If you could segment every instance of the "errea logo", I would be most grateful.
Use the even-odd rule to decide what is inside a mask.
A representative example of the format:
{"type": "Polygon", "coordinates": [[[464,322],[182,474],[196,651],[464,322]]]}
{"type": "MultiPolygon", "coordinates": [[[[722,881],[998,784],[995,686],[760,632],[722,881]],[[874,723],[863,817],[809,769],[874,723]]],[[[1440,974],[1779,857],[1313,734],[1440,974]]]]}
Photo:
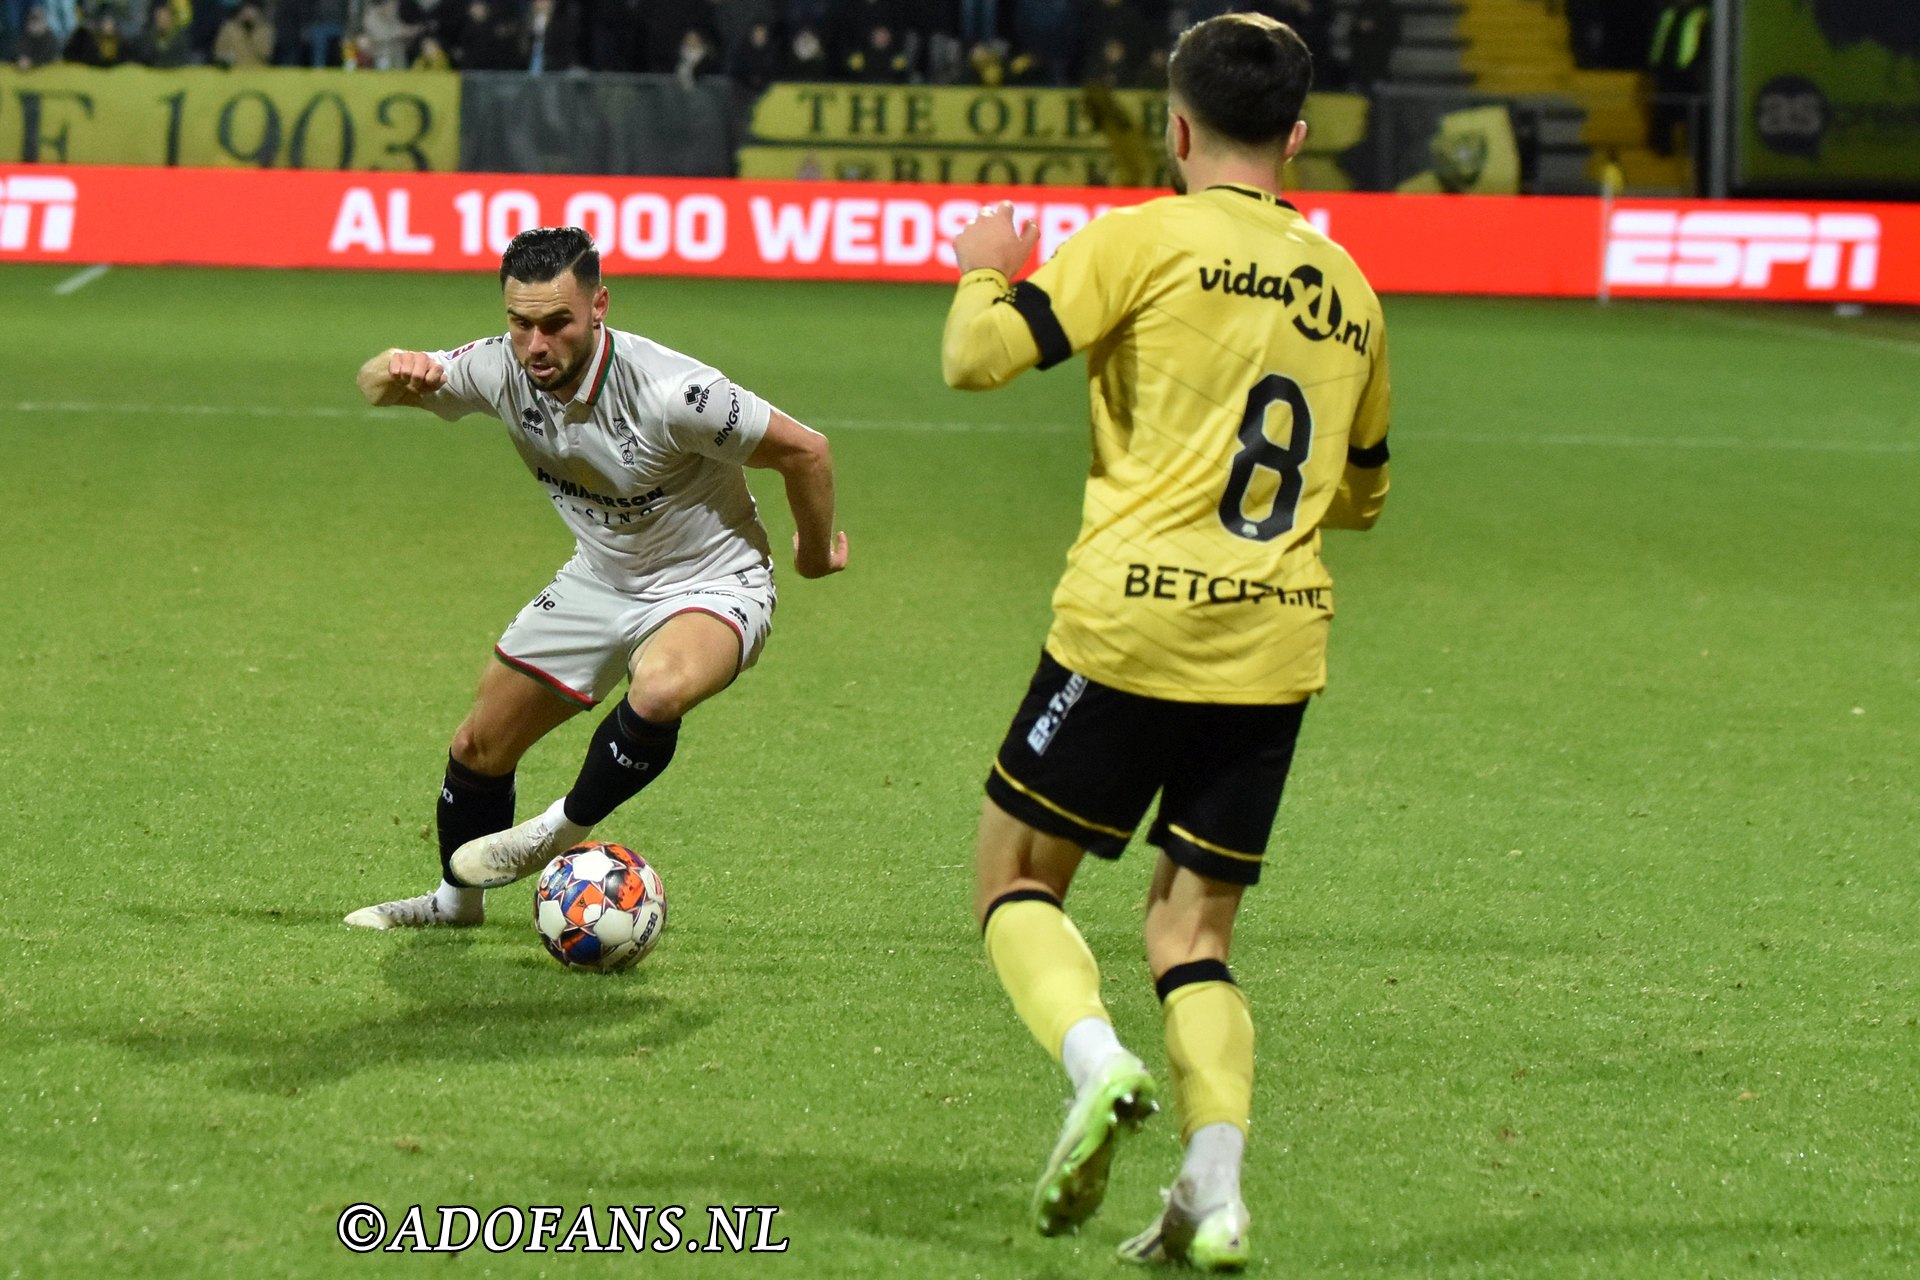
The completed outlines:
{"type": "MultiPolygon", "coordinates": [[[[1881,224],[1874,215],[1855,213],[1732,212],[1655,210],[1617,210],[1611,217],[1605,264],[1606,284],[1616,286],[1762,291],[1775,284],[1779,269],[1796,270],[1807,291],[1871,290],[1877,282],[1881,224]]],[[[1790,275],[1780,284],[1795,284],[1790,275]]]]}
{"type": "Polygon", "coordinates": [[[64,252],[71,249],[78,189],[69,178],[18,174],[0,180],[0,252],[19,251],[35,248],[45,252],[64,252]]]}

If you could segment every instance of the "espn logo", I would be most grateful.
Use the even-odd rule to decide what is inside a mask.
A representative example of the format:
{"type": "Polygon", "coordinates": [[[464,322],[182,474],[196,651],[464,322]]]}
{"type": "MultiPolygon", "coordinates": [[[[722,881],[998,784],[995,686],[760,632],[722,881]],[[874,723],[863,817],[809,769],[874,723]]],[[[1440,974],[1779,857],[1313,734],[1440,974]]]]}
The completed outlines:
{"type": "Polygon", "coordinates": [[[1844,267],[1846,290],[1870,291],[1877,281],[1881,225],[1877,216],[1848,213],[1750,213],[1619,210],[1612,213],[1605,265],[1606,284],[1613,286],[1763,290],[1773,285],[1776,267],[1803,267],[1804,287],[1809,290],[1840,289],[1844,267]]]}
{"type": "Polygon", "coordinates": [[[36,223],[38,227],[37,243],[32,246],[43,252],[64,252],[71,249],[78,189],[72,181],[61,177],[16,175],[0,179],[0,252],[28,250],[36,223]]]}

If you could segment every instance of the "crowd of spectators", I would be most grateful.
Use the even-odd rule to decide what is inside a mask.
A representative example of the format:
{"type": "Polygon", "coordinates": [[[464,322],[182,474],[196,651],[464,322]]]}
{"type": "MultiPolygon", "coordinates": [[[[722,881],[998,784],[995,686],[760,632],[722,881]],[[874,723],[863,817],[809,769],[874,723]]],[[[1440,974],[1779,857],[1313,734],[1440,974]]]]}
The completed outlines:
{"type": "Polygon", "coordinates": [[[0,0],[0,60],[25,68],[61,61],[96,66],[136,63],[165,67],[207,63],[232,67],[273,65],[563,72],[577,70],[728,76],[752,92],[776,80],[839,80],[884,83],[1076,84],[1099,81],[1117,88],[1163,86],[1167,50],[1183,26],[1231,9],[1266,13],[1294,25],[1315,51],[1319,83],[1330,88],[1369,79],[1370,14],[1391,16],[1391,0],[1359,0],[1344,8],[1336,59],[1333,0],[0,0]]]}

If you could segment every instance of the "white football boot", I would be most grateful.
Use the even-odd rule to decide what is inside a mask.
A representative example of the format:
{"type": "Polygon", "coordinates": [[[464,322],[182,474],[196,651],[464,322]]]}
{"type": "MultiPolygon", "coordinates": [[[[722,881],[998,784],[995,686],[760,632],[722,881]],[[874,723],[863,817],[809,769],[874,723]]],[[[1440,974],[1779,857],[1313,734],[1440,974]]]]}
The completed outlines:
{"type": "Polygon", "coordinates": [[[419,896],[392,901],[361,908],[343,918],[346,926],[379,930],[441,926],[469,926],[483,923],[483,909],[477,902],[471,910],[450,910],[442,906],[437,895],[431,892],[419,896]]]}
{"type": "Polygon", "coordinates": [[[1108,1170],[1121,1135],[1135,1131],[1158,1110],[1154,1083],[1139,1059],[1125,1052],[1117,1054],[1077,1092],[1065,1124],[1031,1200],[1032,1219],[1041,1234],[1051,1236],[1076,1231],[1101,1205],[1107,1188],[1108,1170]]]}
{"type": "Polygon", "coordinates": [[[1124,1261],[1146,1264],[1184,1264],[1197,1270],[1215,1272],[1245,1269],[1250,1259],[1249,1237],[1250,1219],[1245,1203],[1237,1197],[1204,1209],[1194,1206],[1192,1185],[1183,1177],[1167,1192],[1165,1209],[1155,1224],[1120,1245],[1117,1255],[1124,1261]]]}
{"type": "Polygon", "coordinates": [[[464,885],[480,888],[494,888],[516,881],[542,869],[553,856],[581,842],[592,829],[567,820],[562,798],[540,814],[516,826],[462,844],[450,857],[452,874],[464,885]]]}

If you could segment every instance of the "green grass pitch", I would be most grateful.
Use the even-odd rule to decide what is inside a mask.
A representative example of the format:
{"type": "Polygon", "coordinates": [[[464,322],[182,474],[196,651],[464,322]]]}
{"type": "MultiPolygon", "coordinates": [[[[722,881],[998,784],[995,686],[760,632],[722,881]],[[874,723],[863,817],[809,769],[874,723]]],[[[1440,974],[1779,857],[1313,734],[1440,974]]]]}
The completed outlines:
{"type": "MultiPolygon", "coordinates": [[[[1035,659],[1085,467],[1081,363],[985,397],[945,391],[937,367],[945,289],[614,280],[614,321],[706,358],[834,438],[853,570],[823,583],[786,576],[777,628],[761,666],[690,720],[673,772],[601,829],[658,861],[673,907],[661,948],[624,978],[565,974],[537,946],[525,883],[496,893],[485,928],[401,937],[344,930],[343,912],[432,883],[431,813],[445,745],[499,629],[563,560],[570,542],[495,424],[360,407],[351,372],[380,345],[444,346],[502,328],[487,278],[118,270],[64,295],[65,269],[0,270],[0,831],[0,1273],[16,1276],[701,1275],[1076,1277],[1119,1275],[1112,1247],[1151,1216],[1178,1155],[1168,1117],[1123,1151],[1106,1210],[1074,1241],[1031,1236],[1024,1201],[1061,1117],[1066,1089],[994,984],[966,911],[978,783],[1035,659]],[[336,1216],[359,1201],[401,1218],[407,1206],[777,1205],[782,1254],[352,1256],[335,1239],[336,1216]]],[[[1248,899],[1234,961],[1256,1011],[1260,1071],[1247,1179],[1260,1275],[1296,1277],[1908,1277],[1920,1269],[1920,326],[1912,317],[1654,305],[1389,299],[1397,403],[1393,497],[1376,532],[1328,537],[1339,600],[1329,692],[1310,713],[1264,885],[1248,899]]],[[[1123,1037],[1165,1067],[1137,934],[1149,855],[1089,867],[1073,897],[1123,1037]]],[[[522,813],[569,784],[589,725],[577,718],[522,766],[522,813]]],[[[784,541],[785,504],[759,476],[763,513],[784,541]]]]}

